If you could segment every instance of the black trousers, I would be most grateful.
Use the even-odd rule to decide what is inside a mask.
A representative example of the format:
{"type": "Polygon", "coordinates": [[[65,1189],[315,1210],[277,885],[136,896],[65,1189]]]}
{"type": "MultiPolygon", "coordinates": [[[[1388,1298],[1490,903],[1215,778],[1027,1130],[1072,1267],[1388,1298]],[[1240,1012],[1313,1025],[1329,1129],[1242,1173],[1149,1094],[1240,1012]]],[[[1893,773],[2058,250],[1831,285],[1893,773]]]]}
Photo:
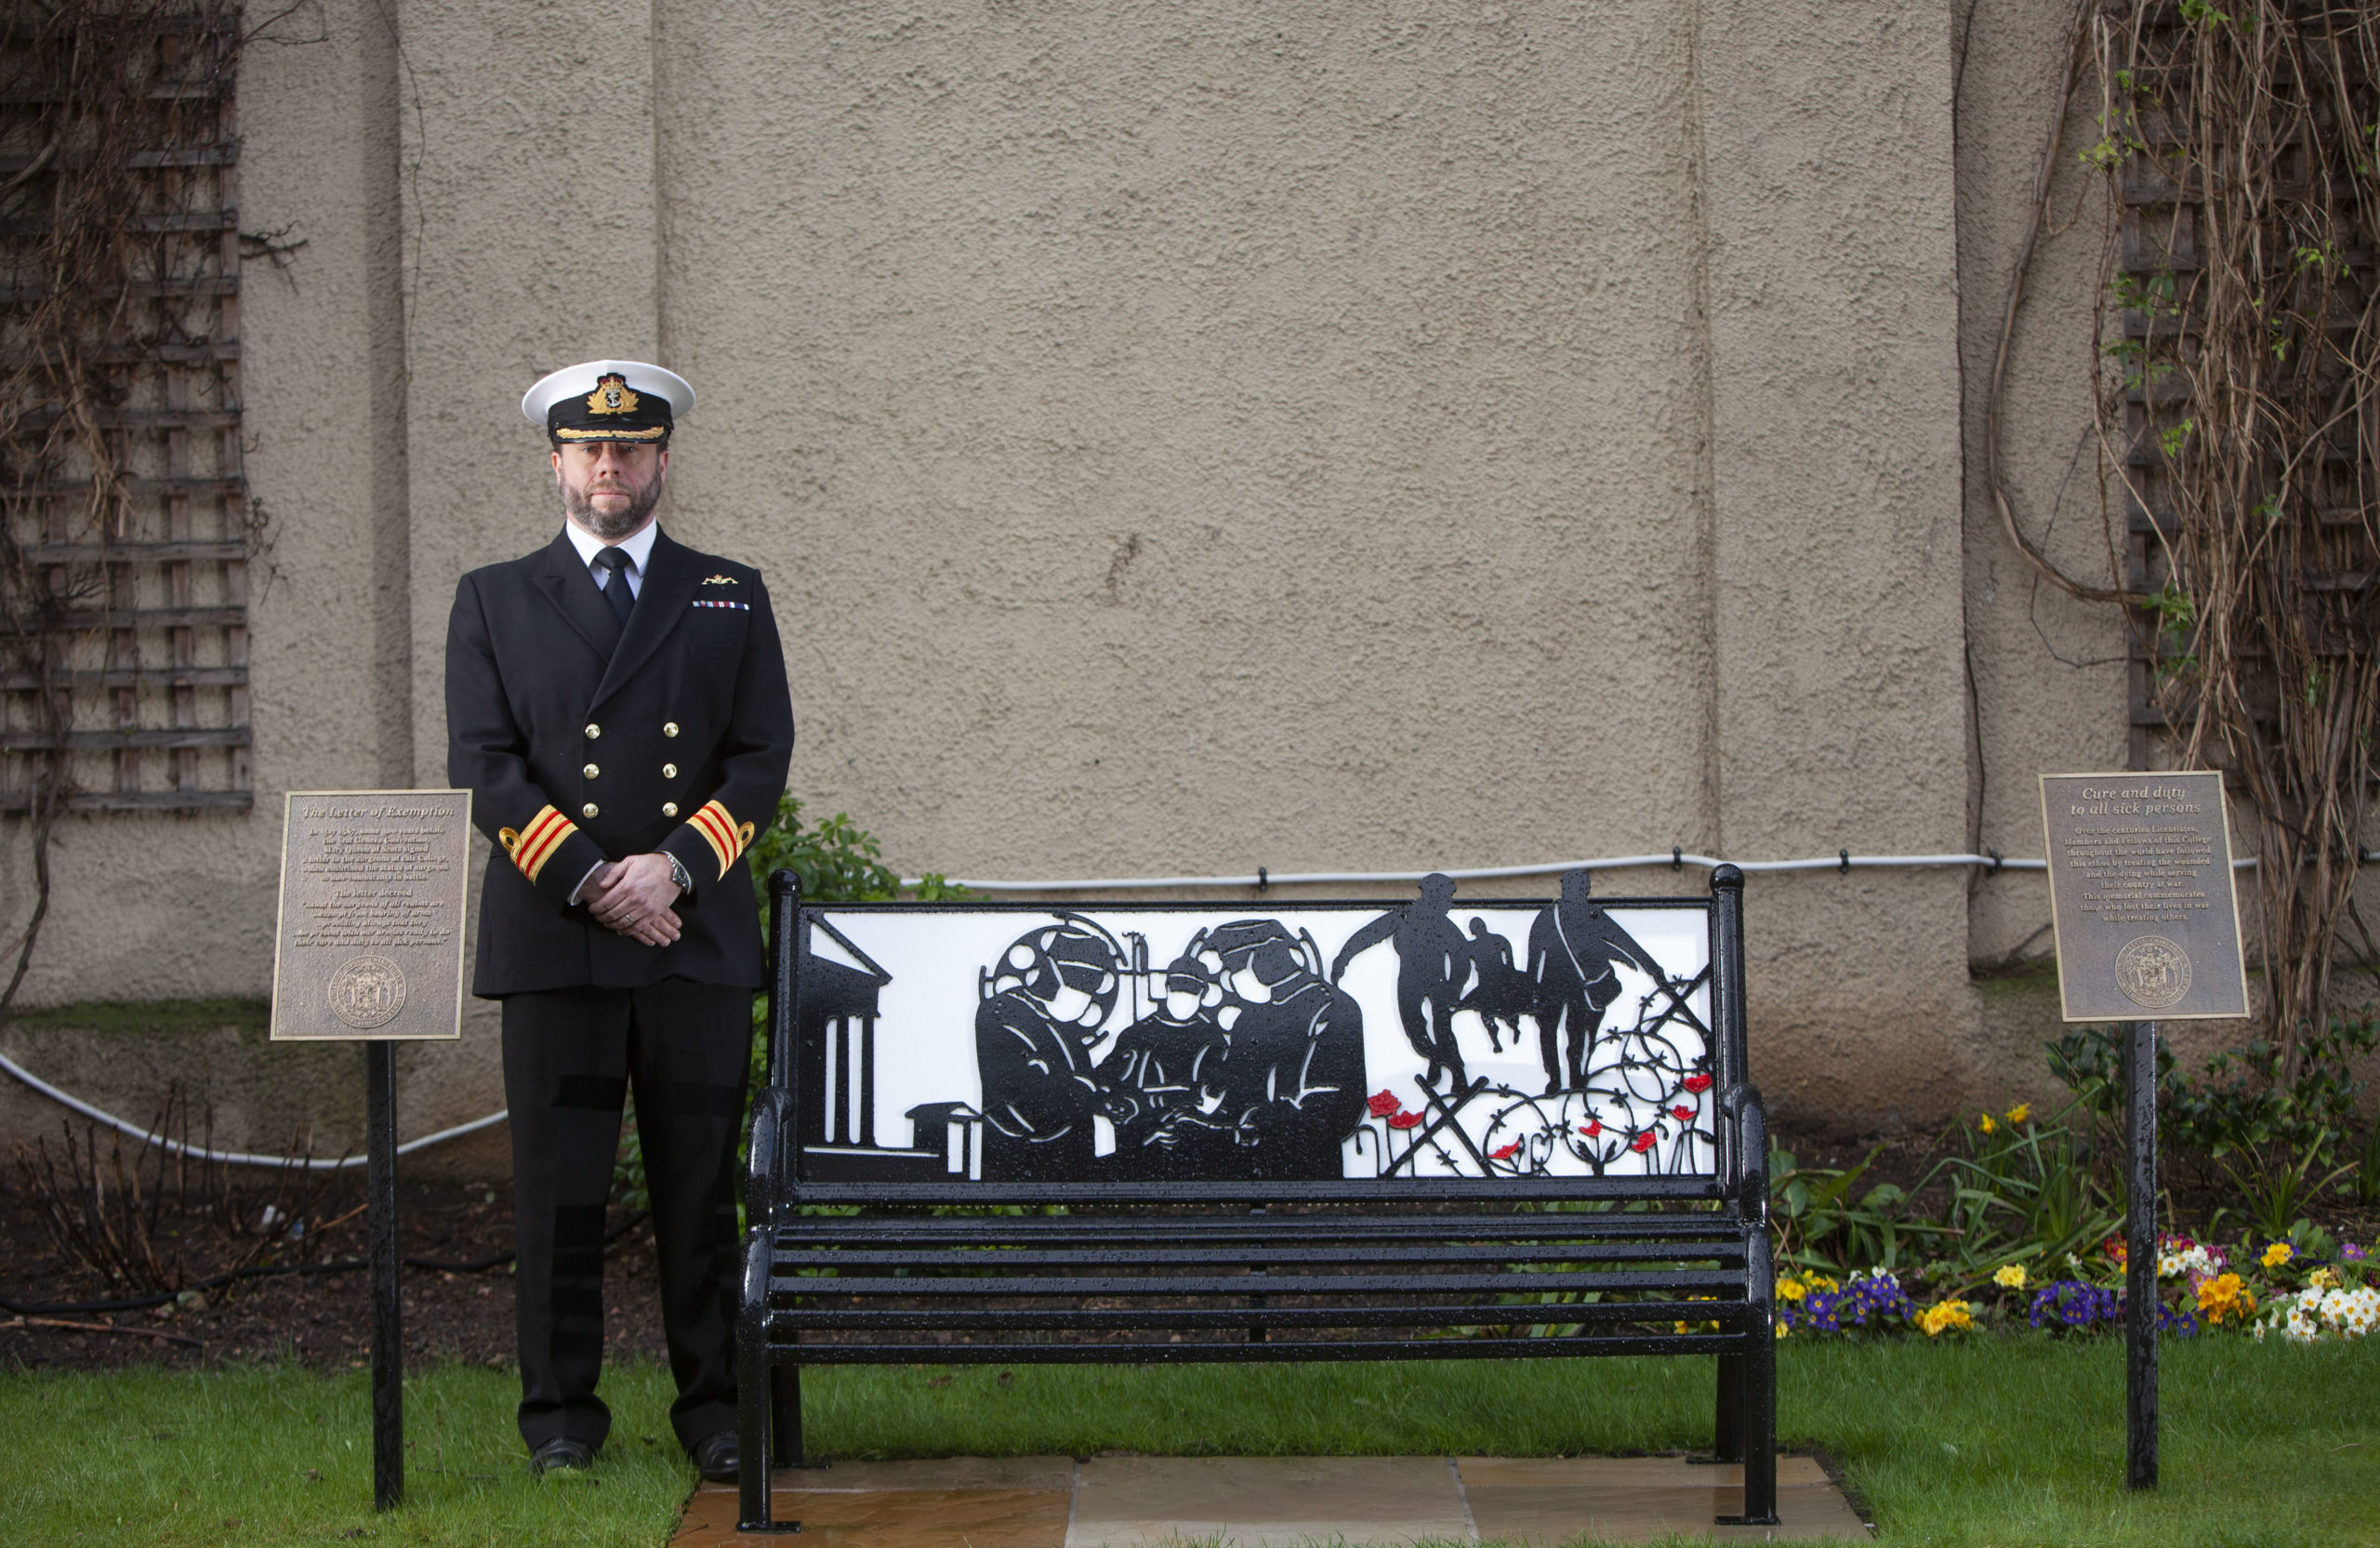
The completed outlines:
{"type": "Polygon", "coordinates": [[[670,1419],[681,1443],[689,1446],[736,1422],[734,1341],[740,1271],[734,1216],[734,1162],[745,1103],[753,991],[674,978],[639,990],[578,988],[510,995],[503,1000],[503,1058],[513,1155],[518,1344],[522,1390],[518,1426],[531,1449],[561,1436],[600,1447],[610,1429],[610,1411],[596,1395],[603,1347],[603,1232],[626,1092],[632,1082],[651,1200],[666,1338],[678,1390],[670,1419]]]}

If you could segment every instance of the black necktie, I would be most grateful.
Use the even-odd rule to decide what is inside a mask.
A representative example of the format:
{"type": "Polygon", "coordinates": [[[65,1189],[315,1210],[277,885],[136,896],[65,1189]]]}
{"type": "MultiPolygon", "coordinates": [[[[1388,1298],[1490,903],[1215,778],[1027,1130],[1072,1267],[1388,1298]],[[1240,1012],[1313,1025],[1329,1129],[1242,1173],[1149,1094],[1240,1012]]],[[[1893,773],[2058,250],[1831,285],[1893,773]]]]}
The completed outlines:
{"type": "Polygon", "coordinates": [[[625,628],[635,600],[628,584],[626,572],[630,562],[625,552],[615,547],[605,547],[593,558],[592,564],[607,573],[607,579],[602,589],[616,618],[625,628]]]}

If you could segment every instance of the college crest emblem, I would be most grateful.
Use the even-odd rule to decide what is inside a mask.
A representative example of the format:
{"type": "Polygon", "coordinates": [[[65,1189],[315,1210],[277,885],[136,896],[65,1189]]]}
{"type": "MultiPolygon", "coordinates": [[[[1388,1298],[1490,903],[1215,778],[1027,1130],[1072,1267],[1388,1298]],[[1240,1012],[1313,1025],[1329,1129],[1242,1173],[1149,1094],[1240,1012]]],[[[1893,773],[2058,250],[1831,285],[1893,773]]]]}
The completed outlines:
{"type": "Polygon", "coordinates": [[[640,396],[628,387],[623,377],[615,372],[601,376],[595,390],[586,400],[588,413],[600,415],[624,415],[636,413],[640,404],[640,396]]]}

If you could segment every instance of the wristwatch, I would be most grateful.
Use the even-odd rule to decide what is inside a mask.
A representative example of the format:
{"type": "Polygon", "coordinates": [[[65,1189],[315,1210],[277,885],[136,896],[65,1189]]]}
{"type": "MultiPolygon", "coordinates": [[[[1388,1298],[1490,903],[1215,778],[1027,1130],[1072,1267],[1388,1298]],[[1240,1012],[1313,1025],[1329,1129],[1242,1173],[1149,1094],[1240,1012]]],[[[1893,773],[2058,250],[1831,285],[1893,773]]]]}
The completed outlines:
{"type": "Polygon", "coordinates": [[[684,865],[676,854],[665,852],[669,862],[673,882],[680,890],[681,895],[691,893],[693,887],[692,879],[684,865]]]}

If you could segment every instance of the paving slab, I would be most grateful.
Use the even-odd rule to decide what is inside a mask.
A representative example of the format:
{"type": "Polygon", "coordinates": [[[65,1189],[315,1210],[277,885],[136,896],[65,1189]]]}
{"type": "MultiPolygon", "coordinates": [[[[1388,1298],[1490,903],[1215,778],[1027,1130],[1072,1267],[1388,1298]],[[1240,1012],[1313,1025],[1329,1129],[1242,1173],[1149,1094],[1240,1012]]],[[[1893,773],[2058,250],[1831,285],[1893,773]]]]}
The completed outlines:
{"type": "Polygon", "coordinates": [[[1303,1543],[1402,1544],[1423,1541],[1469,1541],[1470,1529],[1455,1469],[1445,1458],[1093,1458],[1082,1464],[1064,1548],[1125,1548],[1217,1540],[1244,1548],[1293,1548],[1303,1543]]]}
{"type": "MultiPolygon", "coordinates": [[[[1439,1458],[1036,1458],[854,1462],[772,1474],[773,1514],[803,1522],[802,1540],[818,1548],[1136,1548],[1211,1541],[1244,1548],[1499,1542],[1556,1548],[1586,1539],[1628,1544],[1676,1534],[1705,1541],[1865,1541],[1868,1528],[1812,1458],[1779,1457],[1779,1527],[1715,1527],[1713,1516],[1741,1512],[1741,1468],[1693,1463],[1681,1457],[1556,1459],[1439,1458]]],[[[737,1494],[732,1486],[704,1485],[690,1501],[673,1546],[782,1545],[787,1539],[736,1533],[737,1494]]]]}
{"type": "Polygon", "coordinates": [[[1460,1459],[1457,1465],[1479,1540],[1555,1545],[1588,1538],[1621,1542],[1645,1541],[1673,1533],[1718,1541],[1866,1540],[1866,1525],[1814,1458],[1779,1456],[1778,1527],[1715,1526],[1714,1516],[1742,1514],[1742,1471],[1740,1465],[1696,1463],[1678,1457],[1551,1459],[1460,1459]]]}

